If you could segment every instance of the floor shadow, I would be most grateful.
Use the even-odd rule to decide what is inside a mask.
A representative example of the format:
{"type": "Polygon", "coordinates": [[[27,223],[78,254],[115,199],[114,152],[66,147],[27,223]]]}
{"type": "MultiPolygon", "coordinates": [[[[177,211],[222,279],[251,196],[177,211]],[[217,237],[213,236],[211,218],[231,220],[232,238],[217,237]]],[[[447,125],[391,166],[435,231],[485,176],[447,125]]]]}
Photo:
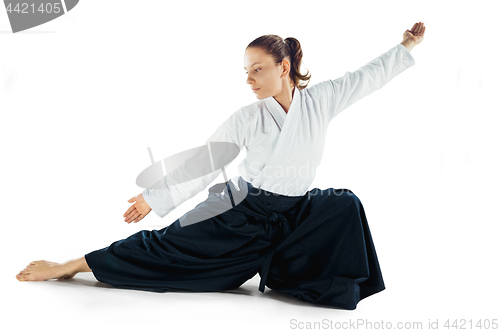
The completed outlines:
{"type": "MultiPolygon", "coordinates": [[[[45,281],[44,282],[55,285],[78,286],[83,286],[103,288],[111,289],[130,290],[129,288],[125,288],[115,287],[109,284],[98,281],[93,278],[90,279],[84,278],[75,277],[71,279],[67,279],[59,280],[53,279],[45,281]]],[[[250,295],[255,294],[249,286],[241,286],[235,289],[220,291],[209,292],[212,293],[220,293],[242,295],[250,295]]],[[[202,292],[186,290],[176,290],[174,291],[168,291],[175,293],[205,293],[207,292],[202,292]]],[[[139,291],[150,291],[146,290],[136,289],[139,291]]]]}
{"type": "Polygon", "coordinates": [[[224,293],[231,294],[246,295],[251,296],[255,293],[247,286],[247,287],[240,286],[240,287],[234,289],[221,291],[219,292],[224,293]]]}
{"type": "Polygon", "coordinates": [[[315,304],[304,301],[297,299],[291,295],[284,292],[273,290],[271,289],[267,290],[266,288],[265,293],[263,293],[261,297],[267,297],[279,301],[294,305],[305,307],[316,307],[330,309],[345,310],[345,309],[333,306],[326,305],[320,304],[315,304]]]}
{"type": "Polygon", "coordinates": [[[71,279],[57,280],[54,279],[45,281],[47,283],[56,285],[79,286],[83,286],[94,287],[111,289],[115,287],[108,284],[100,282],[101,281],[94,281],[86,279],[75,277],[71,279]]]}
{"type": "MultiPolygon", "coordinates": [[[[308,307],[316,307],[330,309],[345,310],[345,309],[333,306],[319,304],[315,304],[300,300],[285,292],[275,290],[266,288],[265,293],[262,293],[256,289],[256,286],[244,285],[237,288],[228,290],[209,292],[211,294],[215,293],[241,295],[267,298],[297,306],[308,307]]],[[[64,280],[49,280],[44,282],[55,285],[96,287],[99,288],[112,289],[131,290],[127,288],[118,288],[113,286],[93,279],[93,277],[89,278],[83,278],[73,277],[75,278],[64,280]]],[[[203,292],[184,290],[168,291],[168,293],[206,293],[208,292],[203,292]]],[[[147,290],[142,290],[138,289],[135,291],[149,291],[147,290]]]]}

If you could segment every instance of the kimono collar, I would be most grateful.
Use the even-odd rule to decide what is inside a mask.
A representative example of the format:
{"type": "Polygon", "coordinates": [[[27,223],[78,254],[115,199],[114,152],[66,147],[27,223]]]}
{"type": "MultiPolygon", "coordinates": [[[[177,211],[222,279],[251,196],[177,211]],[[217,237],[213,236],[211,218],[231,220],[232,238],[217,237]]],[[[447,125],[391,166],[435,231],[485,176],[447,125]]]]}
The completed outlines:
{"type": "Polygon", "coordinates": [[[265,101],[265,103],[269,111],[275,119],[280,125],[281,128],[285,122],[285,118],[289,118],[286,116],[290,116],[290,113],[296,108],[299,103],[300,97],[300,90],[295,87],[294,89],[293,98],[287,114],[283,108],[276,100],[273,96],[268,97],[265,101]]]}

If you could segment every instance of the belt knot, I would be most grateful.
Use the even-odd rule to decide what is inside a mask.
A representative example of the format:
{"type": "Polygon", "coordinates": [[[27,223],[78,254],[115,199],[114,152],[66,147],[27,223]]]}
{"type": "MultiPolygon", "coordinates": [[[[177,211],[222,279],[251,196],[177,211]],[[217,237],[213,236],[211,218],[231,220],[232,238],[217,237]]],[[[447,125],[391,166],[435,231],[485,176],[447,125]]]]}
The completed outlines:
{"type": "Polygon", "coordinates": [[[268,274],[272,258],[277,248],[291,233],[290,227],[288,222],[285,216],[281,213],[271,212],[271,215],[266,220],[272,223],[278,222],[280,231],[280,239],[279,243],[275,243],[272,247],[264,256],[262,260],[261,269],[261,280],[259,286],[259,291],[264,292],[268,274]]]}
{"type": "Polygon", "coordinates": [[[273,222],[277,221],[279,217],[278,218],[278,214],[274,212],[272,212],[272,214],[268,219],[268,221],[273,222]]]}

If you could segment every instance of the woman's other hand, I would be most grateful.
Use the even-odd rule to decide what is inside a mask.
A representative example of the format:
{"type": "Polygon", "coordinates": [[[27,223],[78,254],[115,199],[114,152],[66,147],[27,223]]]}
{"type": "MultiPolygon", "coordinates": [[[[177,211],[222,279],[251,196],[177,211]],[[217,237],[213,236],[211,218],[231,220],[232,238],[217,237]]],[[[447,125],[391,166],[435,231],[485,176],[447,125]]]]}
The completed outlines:
{"type": "Polygon", "coordinates": [[[425,27],[423,22],[417,22],[419,23],[415,23],[411,30],[406,30],[403,35],[403,40],[402,44],[409,43],[413,45],[411,46],[414,46],[418,44],[423,40],[425,32],[425,27]]]}
{"type": "Polygon", "coordinates": [[[123,216],[125,218],[125,222],[129,223],[133,222],[135,223],[141,220],[152,210],[145,200],[142,193],[128,200],[129,203],[135,202],[126,212],[123,216]]]}

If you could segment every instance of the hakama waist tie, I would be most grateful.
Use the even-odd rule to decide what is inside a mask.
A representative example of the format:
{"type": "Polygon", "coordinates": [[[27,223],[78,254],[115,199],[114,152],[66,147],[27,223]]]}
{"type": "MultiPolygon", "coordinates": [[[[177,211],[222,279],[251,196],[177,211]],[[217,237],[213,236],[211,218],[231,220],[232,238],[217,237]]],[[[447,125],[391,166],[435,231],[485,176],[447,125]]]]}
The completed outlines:
{"type": "MultiPolygon", "coordinates": [[[[287,197],[279,195],[254,187],[249,183],[245,181],[240,177],[238,181],[239,188],[245,186],[249,189],[245,198],[255,210],[250,213],[258,219],[273,226],[273,234],[269,246],[270,250],[267,251],[262,258],[260,269],[261,278],[258,290],[264,293],[265,287],[271,264],[272,258],[279,246],[285,239],[291,235],[292,231],[289,222],[282,213],[273,211],[266,203],[271,203],[271,207],[275,204],[280,203],[280,207],[296,203],[300,198],[287,197]]],[[[223,191],[227,194],[231,201],[233,208],[235,205],[235,201],[232,195],[237,195],[241,201],[241,193],[233,187],[234,193],[231,189],[230,182],[215,184],[208,191],[212,193],[219,193],[223,191]]],[[[294,224],[293,228],[297,228],[294,224]]]]}
{"type": "MultiPolygon", "coordinates": [[[[253,208],[249,213],[254,218],[272,226],[272,234],[270,238],[270,245],[268,245],[269,250],[265,253],[261,260],[260,273],[261,278],[258,291],[264,293],[266,284],[270,269],[273,256],[280,246],[291,234],[297,227],[297,223],[295,220],[290,223],[283,213],[295,206],[298,202],[302,200],[302,197],[293,197],[285,196],[274,193],[255,187],[250,183],[245,181],[241,176],[238,180],[238,188],[248,187],[248,193],[245,197],[245,201],[253,208]]],[[[231,189],[227,185],[227,190],[232,200],[232,195],[241,195],[240,191],[233,191],[231,195],[231,189]]]]}
{"type": "Polygon", "coordinates": [[[277,224],[277,226],[280,231],[280,237],[279,242],[273,242],[271,250],[267,252],[264,256],[262,260],[261,271],[261,278],[259,286],[259,291],[264,292],[267,279],[272,258],[278,247],[291,233],[291,230],[288,222],[284,215],[280,213],[272,212],[271,216],[268,217],[267,222],[273,224],[277,224]]]}

